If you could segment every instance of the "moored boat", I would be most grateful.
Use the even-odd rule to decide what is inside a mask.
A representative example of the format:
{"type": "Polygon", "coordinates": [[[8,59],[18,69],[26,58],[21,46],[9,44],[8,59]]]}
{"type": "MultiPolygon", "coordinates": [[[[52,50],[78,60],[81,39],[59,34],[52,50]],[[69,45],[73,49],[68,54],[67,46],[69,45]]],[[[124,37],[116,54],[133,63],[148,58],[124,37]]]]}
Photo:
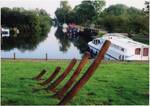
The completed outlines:
{"type": "Polygon", "coordinates": [[[107,52],[105,56],[106,59],[113,60],[149,60],[149,46],[145,44],[135,41],[121,34],[117,33],[109,33],[107,34],[106,34],[99,38],[97,38],[89,42],[88,45],[90,49],[91,52],[95,54],[97,54],[101,48],[103,44],[106,41],[104,40],[108,40],[111,41],[111,45],[107,52]]]}

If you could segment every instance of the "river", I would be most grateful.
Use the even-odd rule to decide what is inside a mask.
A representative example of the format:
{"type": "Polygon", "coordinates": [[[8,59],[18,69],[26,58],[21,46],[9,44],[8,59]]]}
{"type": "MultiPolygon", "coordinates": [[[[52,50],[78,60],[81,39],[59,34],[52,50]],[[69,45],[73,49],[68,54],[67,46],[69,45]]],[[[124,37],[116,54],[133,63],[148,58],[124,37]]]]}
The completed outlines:
{"type": "MultiPolygon", "coordinates": [[[[93,39],[84,35],[85,36],[80,36],[76,38],[68,38],[66,35],[62,34],[62,32],[59,28],[55,27],[52,26],[50,30],[50,31],[45,39],[40,42],[37,43],[36,46],[31,49],[29,49],[29,45],[26,44],[28,43],[19,43],[18,46],[16,46],[12,47],[8,49],[4,48],[8,46],[4,46],[1,51],[1,57],[4,58],[13,58],[13,54],[15,53],[16,54],[16,58],[25,58],[40,59],[44,59],[47,52],[48,56],[48,59],[73,59],[71,58],[81,59],[82,56],[84,52],[88,50],[88,48],[87,43],[93,39]],[[25,48],[20,48],[23,47],[25,48]]],[[[9,42],[11,46],[12,44],[13,46],[13,42],[9,42]]],[[[7,40],[5,43],[7,44],[7,40]]]]}

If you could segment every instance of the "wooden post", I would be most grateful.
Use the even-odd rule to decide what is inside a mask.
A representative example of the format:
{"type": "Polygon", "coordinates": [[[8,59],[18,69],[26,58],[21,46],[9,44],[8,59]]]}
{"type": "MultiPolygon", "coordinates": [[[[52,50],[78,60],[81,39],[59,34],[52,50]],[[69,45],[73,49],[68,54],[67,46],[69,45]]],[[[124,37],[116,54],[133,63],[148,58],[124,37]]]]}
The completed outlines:
{"type": "Polygon", "coordinates": [[[16,54],[14,52],[14,56],[13,57],[15,61],[16,58],[16,54]]]}
{"type": "Polygon", "coordinates": [[[54,80],[54,79],[58,74],[60,71],[61,67],[56,67],[55,71],[50,75],[48,79],[38,84],[43,85],[45,85],[49,83],[53,80],[54,80]]]}
{"type": "Polygon", "coordinates": [[[68,81],[62,88],[63,89],[61,89],[54,95],[57,96],[60,100],[68,90],[73,84],[76,80],[81,71],[84,66],[88,61],[89,56],[90,58],[90,53],[88,52],[86,52],[83,57],[81,61],[80,62],[80,63],[77,68],[74,72],[70,79],[68,81]]]}
{"type": "Polygon", "coordinates": [[[46,62],[48,59],[48,54],[46,52],[45,56],[46,62]]]}
{"type": "Polygon", "coordinates": [[[60,83],[62,82],[60,81],[64,81],[63,80],[68,74],[72,69],[77,61],[76,59],[72,59],[72,60],[66,69],[54,82],[45,89],[50,90],[53,92],[56,92],[56,86],[60,83]]]}
{"type": "Polygon", "coordinates": [[[42,76],[46,73],[46,70],[44,68],[37,76],[32,79],[39,80],[40,80],[42,76]]]}
{"type": "Polygon", "coordinates": [[[64,105],[68,103],[77,93],[82,87],[89,79],[93,74],[101,61],[104,57],[104,56],[108,49],[111,43],[109,42],[111,41],[106,40],[103,46],[102,47],[102,48],[98,54],[96,58],[89,68],[88,69],[87,71],[81,78],[73,87],[65,96],[60,102],[59,105],[64,105]]]}

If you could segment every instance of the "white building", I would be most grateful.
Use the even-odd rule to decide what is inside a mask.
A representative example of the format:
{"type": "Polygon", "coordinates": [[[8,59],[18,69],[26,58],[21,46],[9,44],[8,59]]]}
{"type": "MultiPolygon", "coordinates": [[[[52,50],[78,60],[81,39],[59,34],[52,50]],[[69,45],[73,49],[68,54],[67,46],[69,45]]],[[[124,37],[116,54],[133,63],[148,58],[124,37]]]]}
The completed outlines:
{"type": "Polygon", "coordinates": [[[91,53],[92,52],[96,54],[98,53],[102,46],[106,39],[107,40],[111,41],[111,44],[105,56],[105,58],[112,60],[149,60],[149,46],[145,44],[137,42],[129,38],[118,33],[109,33],[104,35],[102,36],[104,37],[97,38],[92,41],[88,43],[91,53]]]}

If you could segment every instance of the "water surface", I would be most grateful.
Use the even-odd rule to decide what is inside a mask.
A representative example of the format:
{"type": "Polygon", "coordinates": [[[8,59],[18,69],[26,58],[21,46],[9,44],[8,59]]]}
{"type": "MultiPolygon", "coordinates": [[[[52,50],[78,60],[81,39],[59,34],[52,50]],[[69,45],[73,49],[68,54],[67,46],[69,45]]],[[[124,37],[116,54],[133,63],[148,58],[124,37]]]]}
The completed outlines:
{"type": "Polygon", "coordinates": [[[38,42],[34,43],[34,45],[32,45],[32,42],[28,43],[29,38],[28,40],[27,38],[27,42],[24,38],[24,43],[18,43],[18,44],[14,46],[12,45],[18,41],[12,41],[14,42],[9,41],[9,47],[10,45],[9,49],[7,45],[8,41],[6,39],[5,44],[3,47],[3,41],[2,44],[1,57],[4,58],[12,58],[14,53],[16,53],[16,58],[35,58],[40,59],[45,58],[45,54],[47,53],[48,55],[48,59],[70,59],[74,58],[81,59],[82,56],[84,52],[88,50],[88,48],[87,44],[92,38],[85,36],[80,36],[73,38],[67,37],[69,36],[64,35],[61,29],[56,27],[51,27],[51,29],[47,36],[45,38],[38,42]]]}

